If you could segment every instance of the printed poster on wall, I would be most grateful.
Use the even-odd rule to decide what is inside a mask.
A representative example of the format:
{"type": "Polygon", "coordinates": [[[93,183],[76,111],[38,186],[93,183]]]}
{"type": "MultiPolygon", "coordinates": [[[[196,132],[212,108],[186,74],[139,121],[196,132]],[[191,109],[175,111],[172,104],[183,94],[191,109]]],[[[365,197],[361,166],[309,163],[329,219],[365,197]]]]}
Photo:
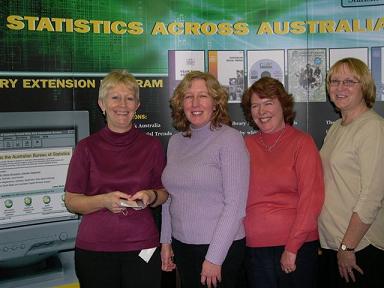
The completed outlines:
{"type": "Polygon", "coordinates": [[[243,118],[239,101],[242,80],[245,89],[262,76],[269,75],[278,79],[290,90],[293,86],[296,102],[295,126],[313,135],[319,148],[326,131],[338,116],[326,95],[324,79],[328,69],[340,57],[352,56],[364,59],[374,75],[378,93],[375,109],[383,115],[383,81],[382,54],[384,26],[384,1],[332,1],[301,0],[276,2],[267,0],[234,2],[218,0],[201,2],[196,0],[122,1],[105,0],[85,1],[48,1],[4,0],[2,4],[0,27],[1,31],[0,60],[0,111],[39,111],[88,110],[90,116],[91,134],[106,125],[97,104],[99,81],[112,69],[126,69],[135,75],[140,82],[141,104],[135,123],[148,133],[160,138],[165,146],[170,135],[174,132],[170,115],[169,98],[183,74],[175,71],[194,69],[208,71],[210,65],[208,58],[209,51],[216,51],[222,55],[243,51],[244,75],[226,75],[228,68],[218,69],[218,77],[231,78],[231,94],[229,107],[234,127],[245,133],[254,131],[243,118]],[[300,77],[301,70],[297,70],[296,64],[305,69],[309,63],[308,71],[319,71],[311,58],[315,54],[321,60],[320,71],[323,82],[311,75],[308,86],[300,77]],[[288,51],[313,51],[306,56],[289,57],[288,51]],[[188,58],[188,51],[195,51],[201,56],[188,58]],[[180,62],[175,59],[185,59],[180,62]]]}

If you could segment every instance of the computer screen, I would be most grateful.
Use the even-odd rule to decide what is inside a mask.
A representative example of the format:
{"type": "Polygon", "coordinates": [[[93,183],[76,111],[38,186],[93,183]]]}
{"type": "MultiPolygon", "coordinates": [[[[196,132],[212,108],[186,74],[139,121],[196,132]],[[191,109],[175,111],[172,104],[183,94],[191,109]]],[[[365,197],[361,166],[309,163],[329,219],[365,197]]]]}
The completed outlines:
{"type": "Polygon", "coordinates": [[[69,163],[74,149],[78,141],[89,135],[89,117],[87,111],[48,111],[44,112],[14,112],[0,113],[0,267],[8,267],[24,265],[44,258],[63,250],[73,249],[78,226],[80,219],[78,215],[69,212],[66,208],[64,202],[64,187],[69,163]]]}

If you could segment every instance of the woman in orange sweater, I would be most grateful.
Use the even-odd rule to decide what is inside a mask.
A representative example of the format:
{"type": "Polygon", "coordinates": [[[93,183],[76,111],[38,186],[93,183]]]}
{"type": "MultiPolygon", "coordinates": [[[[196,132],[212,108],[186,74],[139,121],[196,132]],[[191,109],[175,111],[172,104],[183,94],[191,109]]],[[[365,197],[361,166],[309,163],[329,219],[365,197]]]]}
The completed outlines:
{"type": "Polygon", "coordinates": [[[322,166],[317,148],[311,136],[291,126],[295,115],[293,111],[293,97],[286,92],[283,86],[278,80],[267,77],[263,77],[251,86],[242,99],[243,108],[248,121],[258,128],[259,132],[245,139],[250,156],[251,164],[250,185],[247,203],[245,223],[246,235],[246,265],[249,287],[303,287],[308,288],[313,287],[316,280],[318,242],[317,221],[324,199],[324,190],[322,166]]]}

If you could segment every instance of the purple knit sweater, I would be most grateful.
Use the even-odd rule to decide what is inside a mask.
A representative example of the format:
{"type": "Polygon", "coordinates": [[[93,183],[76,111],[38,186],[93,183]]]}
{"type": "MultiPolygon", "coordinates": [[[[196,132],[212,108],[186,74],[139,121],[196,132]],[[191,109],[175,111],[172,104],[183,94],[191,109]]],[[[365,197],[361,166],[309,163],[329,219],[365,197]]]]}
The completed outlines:
{"type": "MultiPolygon", "coordinates": [[[[125,133],[114,133],[106,127],[81,141],[77,146],[71,161],[68,173],[65,191],[92,196],[118,190],[132,195],[139,190],[162,188],[160,177],[165,164],[164,152],[159,139],[147,135],[134,127],[125,133]]],[[[159,235],[150,208],[139,210],[129,209],[126,216],[121,213],[115,214],[105,208],[93,213],[83,215],[76,241],[76,247],[88,250],[99,251],[130,251],[159,246],[159,235]]]]}
{"type": "Polygon", "coordinates": [[[209,262],[221,265],[225,258],[229,248],[233,241],[243,238],[245,234],[243,225],[249,181],[249,156],[241,134],[235,129],[225,125],[212,131],[209,124],[199,129],[193,129],[191,138],[185,137],[180,133],[172,136],[168,144],[167,163],[162,176],[163,184],[170,194],[170,199],[163,205],[161,243],[171,243],[171,236],[184,243],[191,244],[210,244],[206,257],[209,262]]]}

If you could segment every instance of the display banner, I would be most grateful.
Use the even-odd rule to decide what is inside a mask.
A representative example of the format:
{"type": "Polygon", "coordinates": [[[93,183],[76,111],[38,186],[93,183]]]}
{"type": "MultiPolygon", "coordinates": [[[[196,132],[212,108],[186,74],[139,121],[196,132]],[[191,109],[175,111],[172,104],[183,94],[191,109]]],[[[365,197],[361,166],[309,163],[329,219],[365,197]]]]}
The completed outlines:
{"type": "Polygon", "coordinates": [[[50,0],[1,0],[0,23],[0,112],[31,111],[89,110],[91,133],[103,128],[104,120],[97,105],[98,87],[103,76],[113,69],[126,69],[138,77],[141,105],[135,120],[136,126],[159,138],[166,147],[169,136],[174,133],[169,106],[169,99],[179,77],[188,68],[209,71],[218,77],[230,95],[229,107],[234,126],[245,135],[255,133],[245,120],[240,105],[241,96],[248,86],[265,74],[279,79],[294,97],[297,114],[295,126],[312,134],[319,148],[329,127],[339,116],[331,104],[325,90],[327,72],[331,64],[343,57],[353,56],[365,61],[371,70],[377,85],[377,96],[376,111],[383,115],[384,83],[384,1],[374,0],[357,1],[349,0],[293,0],[289,1],[273,0],[206,1],[196,0],[135,0],[54,1],[50,0]]]}

